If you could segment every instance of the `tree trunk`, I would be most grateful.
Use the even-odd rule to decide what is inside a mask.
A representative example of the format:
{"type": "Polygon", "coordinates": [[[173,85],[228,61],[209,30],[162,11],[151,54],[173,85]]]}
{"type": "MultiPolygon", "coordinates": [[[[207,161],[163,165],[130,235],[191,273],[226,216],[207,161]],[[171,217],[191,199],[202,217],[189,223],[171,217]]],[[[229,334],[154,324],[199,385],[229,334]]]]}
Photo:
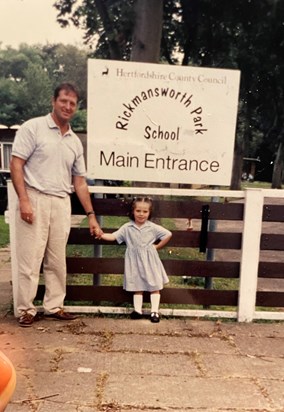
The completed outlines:
{"type": "MultiPolygon", "coordinates": [[[[113,32],[113,24],[109,16],[108,10],[106,5],[104,1],[102,0],[95,0],[95,2],[98,12],[103,23],[104,28],[108,36],[110,34],[113,32]]],[[[121,60],[122,56],[121,50],[116,40],[110,35],[110,39],[108,43],[110,55],[112,60],[121,60]]]]}
{"type": "Polygon", "coordinates": [[[280,142],[278,148],[273,170],[272,183],[271,187],[274,189],[281,189],[282,187],[282,183],[284,164],[284,147],[282,142],[280,142]]]}
{"type": "Polygon", "coordinates": [[[234,151],[234,157],[233,162],[232,175],[230,189],[233,190],[240,190],[241,188],[241,179],[243,163],[243,141],[240,142],[236,137],[236,139],[234,151]]]}
{"type": "MultiPolygon", "coordinates": [[[[241,190],[241,180],[243,169],[243,159],[244,155],[249,156],[249,143],[251,139],[251,130],[250,126],[251,112],[251,101],[249,93],[246,98],[246,103],[240,102],[241,106],[241,110],[239,112],[240,121],[237,125],[237,130],[235,142],[232,175],[230,189],[233,190],[241,190]],[[240,130],[240,124],[243,124],[243,130],[240,130]]],[[[249,82],[246,88],[249,91],[249,82]]],[[[247,81],[250,77],[248,75],[247,81]]]]}
{"type": "Polygon", "coordinates": [[[200,14],[200,0],[181,0],[182,12],[183,19],[186,29],[184,32],[184,41],[182,42],[183,46],[184,52],[182,63],[182,65],[188,66],[190,60],[190,56],[192,52],[193,45],[192,44],[193,39],[196,39],[197,35],[198,28],[200,27],[200,20],[199,22],[200,14]]]}
{"type": "MultiPolygon", "coordinates": [[[[132,40],[131,61],[154,63],[158,63],[160,58],[160,52],[162,33],[163,11],[163,0],[136,0],[135,7],[135,22],[132,40]]],[[[161,183],[137,182],[133,182],[133,186],[138,187],[164,187],[165,185],[161,183]]]]}
{"type": "Polygon", "coordinates": [[[160,58],[160,48],[162,32],[163,10],[163,0],[136,0],[135,9],[135,24],[132,40],[131,61],[142,62],[158,63],[160,58]]]}

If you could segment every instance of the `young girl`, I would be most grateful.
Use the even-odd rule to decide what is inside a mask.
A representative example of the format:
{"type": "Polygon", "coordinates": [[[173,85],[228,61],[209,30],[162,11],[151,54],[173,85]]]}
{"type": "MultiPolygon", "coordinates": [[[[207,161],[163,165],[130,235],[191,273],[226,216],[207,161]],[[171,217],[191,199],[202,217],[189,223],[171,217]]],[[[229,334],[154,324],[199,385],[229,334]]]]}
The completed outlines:
{"type": "Polygon", "coordinates": [[[133,200],[131,210],[130,217],[131,221],[123,225],[117,230],[111,234],[104,233],[101,238],[108,241],[116,241],[120,244],[125,241],[127,247],[125,254],[124,283],[124,289],[128,291],[134,292],[133,300],[134,306],[134,310],[131,314],[131,319],[138,319],[142,318],[143,291],[150,292],[151,311],[150,320],[155,323],[160,321],[159,311],[160,297],[160,291],[169,280],[161,261],[157,251],[166,245],[170,239],[172,235],[170,231],[150,221],[152,210],[152,200],[147,197],[139,197],[133,200]]]}

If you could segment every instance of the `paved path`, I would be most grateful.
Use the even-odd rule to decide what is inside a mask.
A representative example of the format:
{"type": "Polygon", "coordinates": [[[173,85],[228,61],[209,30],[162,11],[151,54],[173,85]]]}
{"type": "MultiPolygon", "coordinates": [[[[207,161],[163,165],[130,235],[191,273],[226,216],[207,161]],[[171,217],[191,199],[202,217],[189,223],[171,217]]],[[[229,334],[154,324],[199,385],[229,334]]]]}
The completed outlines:
{"type": "Polygon", "coordinates": [[[83,317],[71,323],[47,320],[39,322],[29,329],[19,328],[11,316],[7,316],[1,323],[0,345],[3,351],[12,360],[17,372],[17,387],[7,412],[55,412],[59,411],[74,412],[108,411],[119,412],[156,411],[249,412],[284,412],[284,329],[283,324],[238,324],[195,320],[163,320],[157,325],[152,324],[146,319],[135,321],[128,319],[96,318],[83,317]]]}
{"type": "Polygon", "coordinates": [[[20,328],[11,313],[11,275],[9,254],[0,250],[0,349],[13,361],[17,374],[17,386],[11,402],[5,412],[151,412],[155,411],[186,412],[284,412],[284,322],[241,324],[232,321],[216,321],[193,319],[162,319],[159,324],[153,324],[147,319],[136,321],[123,317],[91,317],[83,316],[72,322],[62,322],[55,320],[41,320],[29,328],[20,328]]]}

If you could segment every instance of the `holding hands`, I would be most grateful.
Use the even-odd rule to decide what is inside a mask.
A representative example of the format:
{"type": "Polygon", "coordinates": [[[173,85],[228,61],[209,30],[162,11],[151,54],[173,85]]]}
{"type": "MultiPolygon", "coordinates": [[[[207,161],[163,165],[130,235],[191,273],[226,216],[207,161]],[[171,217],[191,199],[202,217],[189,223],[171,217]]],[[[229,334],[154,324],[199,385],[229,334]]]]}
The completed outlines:
{"type": "Polygon", "coordinates": [[[96,218],[94,214],[92,214],[88,216],[89,221],[89,225],[90,231],[91,236],[95,236],[96,239],[101,239],[103,232],[98,223],[96,218]]]}

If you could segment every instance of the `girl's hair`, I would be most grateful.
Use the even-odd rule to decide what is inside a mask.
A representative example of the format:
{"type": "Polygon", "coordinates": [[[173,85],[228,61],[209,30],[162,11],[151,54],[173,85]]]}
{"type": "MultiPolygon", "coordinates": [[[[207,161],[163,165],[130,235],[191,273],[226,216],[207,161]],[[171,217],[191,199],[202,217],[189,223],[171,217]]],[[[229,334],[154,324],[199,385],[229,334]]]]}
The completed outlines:
{"type": "Polygon", "coordinates": [[[131,207],[129,215],[130,219],[134,221],[135,220],[134,215],[134,210],[136,206],[137,202],[144,202],[149,204],[149,209],[150,213],[148,219],[150,220],[152,216],[153,206],[153,202],[151,198],[149,197],[134,197],[131,203],[131,207]]]}

